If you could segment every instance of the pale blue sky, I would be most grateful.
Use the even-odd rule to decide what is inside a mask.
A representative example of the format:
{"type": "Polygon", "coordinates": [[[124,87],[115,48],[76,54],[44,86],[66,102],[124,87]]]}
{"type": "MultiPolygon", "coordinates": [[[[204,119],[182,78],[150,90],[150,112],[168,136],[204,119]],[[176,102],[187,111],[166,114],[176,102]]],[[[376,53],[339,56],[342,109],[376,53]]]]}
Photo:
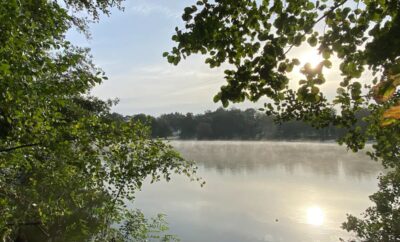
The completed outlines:
{"type": "MultiPolygon", "coordinates": [[[[184,113],[189,112],[198,113],[217,108],[221,105],[213,103],[212,99],[224,82],[223,75],[223,69],[210,69],[204,62],[202,56],[192,56],[177,66],[171,65],[162,57],[162,53],[171,49],[174,43],[171,39],[176,26],[181,26],[183,22],[180,17],[185,7],[194,4],[197,0],[126,0],[123,5],[126,11],[113,10],[110,17],[103,16],[98,23],[91,25],[92,38],[88,40],[81,34],[71,31],[68,36],[77,45],[91,48],[95,63],[105,71],[109,79],[93,90],[92,94],[104,98],[119,98],[120,102],[113,110],[123,114],[144,113],[154,115],[178,111],[184,113]]],[[[315,54],[311,54],[309,47],[293,48],[291,52],[302,60],[314,62],[317,58],[315,54]]],[[[334,96],[335,84],[339,77],[336,72],[330,71],[327,76],[334,81],[328,82],[322,89],[330,97],[334,96]]],[[[246,103],[234,106],[241,108],[253,107],[258,108],[263,106],[263,102],[261,101],[256,104],[246,103]]],[[[296,86],[297,80],[291,85],[296,86]]],[[[296,80],[300,77],[295,75],[296,80]]]]}
{"type": "MultiPolygon", "coordinates": [[[[186,6],[193,4],[194,0],[128,0],[123,4],[125,11],[113,11],[110,17],[103,16],[99,22],[90,26],[92,38],[88,40],[81,34],[71,32],[68,37],[76,44],[91,48],[95,63],[105,71],[109,79],[100,86],[95,88],[92,93],[102,98],[119,98],[120,102],[113,110],[124,114],[143,113],[155,115],[174,111],[199,113],[209,109],[214,109],[221,105],[213,103],[212,99],[223,82],[223,70],[210,70],[203,62],[200,56],[194,56],[183,62],[178,66],[172,66],[162,57],[162,53],[171,49],[174,43],[171,39],[176,26],[182,25],[181,14],[186,6]]],[[[255,106],[261,106],[261,103],[255,106]]]]}

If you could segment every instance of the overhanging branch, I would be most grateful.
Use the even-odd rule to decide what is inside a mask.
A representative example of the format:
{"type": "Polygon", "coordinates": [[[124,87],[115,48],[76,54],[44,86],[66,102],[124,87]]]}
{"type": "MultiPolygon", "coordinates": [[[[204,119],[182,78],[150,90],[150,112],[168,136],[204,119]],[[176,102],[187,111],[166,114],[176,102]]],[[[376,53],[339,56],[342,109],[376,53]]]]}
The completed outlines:
{"type": "MultiPolygon", "coordinates": [[[[343,2],[337,3],[328,10],[330,11],[325,12],[322,16],[315,21],[312,26],[311,29],[318,23],[325,18],[339,7],[343,5],[348,1],[346,0],[341,1],[343,2]]],[[[293,44],[285,51],[284,55],[288,54],[292,48],[293,48],[295,44],[293,44]]],[[[302,35],[303,38],[310,29],[306,29],[302,35]]]]}
{"type": "Polygon", "coordinates": [[[15,150],[25,148],[32,147],[40,145],[39,143],[34,143],[32,144],[28,144],[12,147],[8,148],[0,149],[0,153],[6,152],[10,152],[15,150]]]}

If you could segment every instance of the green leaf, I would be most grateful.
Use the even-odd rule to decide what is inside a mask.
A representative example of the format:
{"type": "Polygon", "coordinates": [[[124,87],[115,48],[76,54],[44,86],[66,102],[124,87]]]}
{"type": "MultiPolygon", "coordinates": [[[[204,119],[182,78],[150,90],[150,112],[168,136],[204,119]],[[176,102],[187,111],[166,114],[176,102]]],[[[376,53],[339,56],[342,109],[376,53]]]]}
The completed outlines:
{"type": "Polygon", "coordinates": [[[317,38],[313,35],[311,36],[307,39],[307,43],[308,42],[310,46],[314,47],[316,46],[318,42],[317,38]]]}
{"type": "Polygon", "coordinates": [[[331,68],[332,66],[332,65],[331,61],[330,61],[326,59],[322,62],[323,64],[326,68],[331,68]]]}

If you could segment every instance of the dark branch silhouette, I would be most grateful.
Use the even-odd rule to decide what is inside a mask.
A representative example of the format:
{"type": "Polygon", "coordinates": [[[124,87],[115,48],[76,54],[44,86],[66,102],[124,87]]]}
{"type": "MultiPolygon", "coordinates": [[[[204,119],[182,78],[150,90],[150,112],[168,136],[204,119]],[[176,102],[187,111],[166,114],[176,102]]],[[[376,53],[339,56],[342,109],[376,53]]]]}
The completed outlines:
{"type": "MultiPolygon", "coordinates": [[[[325,12],[321,17],[316,20],[310,28],[304,31],[304,32],[305,33],[300,36],[304,37],[308,31],[314,28],[314,26],[322,20],[326,18],[327,16],[333,12],[339,7],[343,5],[348,1],[346,0],[345,0],[340,3],[336,3],[335,5],[331,7],[329,11],[325,12]]],[[[293,44],[285,51],[284,55],[288,54],[292,48],[293,48],[295,44],[293,44]]]]}
{"type": "Polygon", "coordinates": [[[35,143],[33,144],[27,144],[13,147],[0,149],[0,152],[9,152],[19,149],[25,148],[32,147],[40,145],[40,143],[35,143]]]}

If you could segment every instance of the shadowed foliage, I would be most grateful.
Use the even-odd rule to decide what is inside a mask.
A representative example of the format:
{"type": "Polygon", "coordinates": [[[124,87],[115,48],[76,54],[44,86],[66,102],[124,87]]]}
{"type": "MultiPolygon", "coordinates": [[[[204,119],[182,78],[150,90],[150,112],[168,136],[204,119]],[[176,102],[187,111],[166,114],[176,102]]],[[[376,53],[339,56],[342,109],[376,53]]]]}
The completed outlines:
{"type": "Polygon", "coordinates": [[[3,241],[145,241],[150,237],[168,240],[174,237],[164,235],[165,225],[161,216],[150,222],[137,210],[128,210],[124,205],[125,199],[133,199],[135,191],[141,188],[143,181],[148,177],[154,182],[164,178],[169,181],[171,173],[183,173],[193,177],[195,168],[193,164],[184,160],[166,143],[151,139],[149,127],[133,119],[122,122],[109,112],[115,101],[103,101],[90,96],[89,91],[105,79],[104,73],[93,64],[88,50],[73,45],[64,37],[67,31],[74,27],[87,32],[87,24],[98,19],[101,14],[108,14],[111,7],[120,7],[120,1],[100,0],[95,1],[73,0],[60,1],[36,0],[9,0],[0,2],[0,219],[0,236],[3,241]]]}

